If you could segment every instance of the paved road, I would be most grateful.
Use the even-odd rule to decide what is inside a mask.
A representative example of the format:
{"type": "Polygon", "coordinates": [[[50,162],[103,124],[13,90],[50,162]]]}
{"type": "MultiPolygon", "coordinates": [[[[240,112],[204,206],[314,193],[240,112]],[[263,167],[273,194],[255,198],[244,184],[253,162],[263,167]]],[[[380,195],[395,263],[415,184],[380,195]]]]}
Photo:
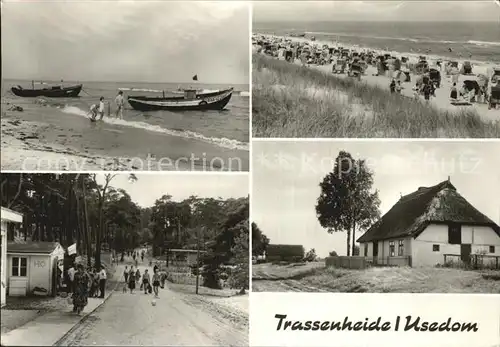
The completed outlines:
{"type": "MultiPolygon", "coordinates": [[[[128,292],[123,293],[121,284],[107,302],[92,314],[61,341],[59,345],[65,346],[94,345],[146,345],[157,346],[162,345],[191,346],[241,346],[248,345],[248,332],[237,328],[223,318],[213,314],[214,312],[190,304],[192,294],[177,293],[166,288],[160,291],[160,298],[156,300],[156,306],[152,305],[153,296],[136,290],[133,295],[128,292]]],[[[139,268],[142,274],[147,267],[140,265],[139,268]]],[[[124,272],[121,264],[116,271],[124,272]]],[[[150,267],[149,272],[153,272],[150,267]]]]}

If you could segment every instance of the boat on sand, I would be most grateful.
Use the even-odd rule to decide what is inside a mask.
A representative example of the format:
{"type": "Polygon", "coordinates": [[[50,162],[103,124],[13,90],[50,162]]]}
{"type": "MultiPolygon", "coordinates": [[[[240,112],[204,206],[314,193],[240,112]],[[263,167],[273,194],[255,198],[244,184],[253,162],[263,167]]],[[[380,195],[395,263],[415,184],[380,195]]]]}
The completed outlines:
{"type": "Polygon", "coordinates": [[[81,83],[77,85],[68,87],[56,86],[48,88],[35,89],[35,88],[30,89],[26,89],[18,85],[11,88],[12,93],[17,96],[24,97],[43,97],[60,98],[67,97],[65,98],[77,97],[81,91],[83,86],[81,83]]]}
{"type": "Polygon", "coordinates": [[[149,111],[164,110],[176,112],[176,111],[199,110],[222,110],[227,105],[231,98],[233,92],[233,88],[230,88],[221,90],[211,91],[207,93],[198,93],[198,91],[193,89],[185,89],[182,96],[164,97],[146,97],[128,96],[127,101],[133,109],[140,111],[149,111]]]}

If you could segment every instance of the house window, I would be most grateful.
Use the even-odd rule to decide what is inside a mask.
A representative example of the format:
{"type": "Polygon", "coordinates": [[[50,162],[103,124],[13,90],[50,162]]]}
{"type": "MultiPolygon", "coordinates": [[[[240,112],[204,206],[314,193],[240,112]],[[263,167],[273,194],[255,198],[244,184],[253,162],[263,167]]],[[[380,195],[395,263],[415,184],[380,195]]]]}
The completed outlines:
{"type": "Polygon", "coordinates": [[[440,245],[436,244],[433,244],[433,252],[439,252],[440,250],[440,245]]]}
{"type": "Polygon", "coordinates": [[[368,244],[365,244],[364,247],[364,256],[367,257],[368,255],[368,244]]]}
{"type": "Polygon", "coordinates": [[[461,244],[461,226],[458,224],[452,224],[448,226],[448,243],[453,244],[461,244]]]}
{"type": "Polygon", "coordinates": [[[398,256],[403,256],[404,254],[404,240],[399,240],[398,243],[398,256]]]}
{"type": "Polygon", "coordinates": [[[495,246],[489,246],[489,253],[495,253],[495,246]]]}
{"type": "Polygon", "coordinates": [[[394,257],[395,255],[395,245],[394,241],[390,241],[389,244],[389,252],[391,257],[394,257]]]}
{"type": "Polygon", "coordinates": [[[19,277],[26,277],[27,275],[27,258],[25,257],[13,257],[12,260],[12,276],[19,277]]]}

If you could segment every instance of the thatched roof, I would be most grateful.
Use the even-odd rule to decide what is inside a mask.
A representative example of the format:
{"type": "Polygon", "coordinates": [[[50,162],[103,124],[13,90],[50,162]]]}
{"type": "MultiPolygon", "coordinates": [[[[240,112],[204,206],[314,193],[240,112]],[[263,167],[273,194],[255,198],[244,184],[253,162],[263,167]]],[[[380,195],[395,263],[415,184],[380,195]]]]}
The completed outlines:
{"type": "Polygon", "coordinates": [[[468,202],[459,194],[454,186],[448,180],[431,187],[421,187],[416,191],[403,197],[363,235],[356,242],[369,242],[373,241],[411,236],[416,237],[431,223],[458,223],[470,225],[489,226],[493,228],[500,237],[500,228],[496,223],[480,212],[468,202]]]}

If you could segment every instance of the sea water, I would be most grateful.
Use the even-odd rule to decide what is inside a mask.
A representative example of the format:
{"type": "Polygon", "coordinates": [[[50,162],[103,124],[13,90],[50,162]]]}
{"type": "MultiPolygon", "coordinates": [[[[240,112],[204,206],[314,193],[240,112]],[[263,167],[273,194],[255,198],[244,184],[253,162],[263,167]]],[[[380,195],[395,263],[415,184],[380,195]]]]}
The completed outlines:
{"type": "MultiPolygon", "coordinates": [[[[247,85],[216,85],[202,84],[195,82],[191,84],[164,84],[131,82],[127,83],[103,82],[90,82],[66,81],[61,85],[66,86],[82,83],[83,89],[78,98],[43,98],[47,101],[47,107],[51,108],[62,117],[87,117],[90,106],[98,103],[101,95],[110,106],[111,117],[107,117],[108,109],[107,105],[103,121],[108,124],[138,129],[153,134],[164,134],[209,143],[218,147],[229,149],[248,150],[249,146],[249,91],[247,85]],[[175,90],[179,88],[208,89],[212,90],[230,87],[234,87],[234,92],[230,101],[223,111],[187,111],[180,113],[165,111],[158,111],[144,112],[133,110],[127,103],[123,114],[123,119],[114,118],[115,107],[114,100],[120,88],[133,88],[149,90],[175,90]]],[[[37,98],[20,98],[11,94],[10,87],[20,85],[26,88],[31,88],[31,81],[2,80],[2,102],[8,102],[21,105],[25,109],[41,107],[36,102],[37,98]]],[[[161,96],[163,93],[153,93],[130,91],[123,94],[161,96]]],[[[62,84],[57,82],[43,81],[47,83],[62,84]]]]}
{"type": "Polygon", "coordinates": [[[269,22],[261,23],[257,22],[253,24],[253,31],[258,33],[280,35],[284,35],[292,33],[305,33],[309,37],[314,36],[320,40],[336,41],[352,45],[399,52],[410,52],[443,56],[458,59],[500,63],[500,22],[494,22],[345,22],[305,21],[301,22],[269,22]]]}

